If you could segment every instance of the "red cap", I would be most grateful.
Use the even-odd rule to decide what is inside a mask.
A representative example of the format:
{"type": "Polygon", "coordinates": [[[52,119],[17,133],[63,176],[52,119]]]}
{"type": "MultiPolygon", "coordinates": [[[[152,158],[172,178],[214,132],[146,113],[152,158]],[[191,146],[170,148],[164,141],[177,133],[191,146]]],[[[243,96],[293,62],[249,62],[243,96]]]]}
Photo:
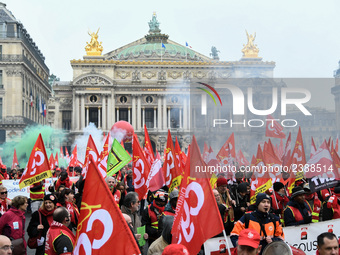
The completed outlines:
{"type": "Polygon", "coordinates": [[[224,185],[227,185],[228,184],[228,180],[226,178],[222,177],[220,177],[219,179],[218,177],[216,184],[217,182],[217,187],[224,185]]]}
{"type": "Polygon", "coordinates": [[[188,255],[190,254],[186,247],[184,245],[180,244],[171,244],[167,246],[166,247],[163,251],[162,255],[188,255]]]}
{"type": "Polygon", "coordinates": [[[238,240],[238,245],[242,245],[249,246],[257,249],[260,243],[260,236],[258,232],[252,229],[244,229],[240,232],[238,240]]]}

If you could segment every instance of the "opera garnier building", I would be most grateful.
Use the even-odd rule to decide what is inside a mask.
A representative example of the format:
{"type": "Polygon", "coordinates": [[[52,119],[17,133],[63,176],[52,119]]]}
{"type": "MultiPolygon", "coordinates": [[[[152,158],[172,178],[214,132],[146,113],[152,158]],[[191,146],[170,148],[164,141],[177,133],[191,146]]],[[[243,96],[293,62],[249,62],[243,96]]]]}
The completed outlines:
{"type": "MultiPolygon", "coordinates": [[[[217,48],[211,46],[211,53],[209,57],[195,51],[186,42],[178,43],[171,40],[169,35],[161,33],[160,25],[154,12],[152,19],[148,22],[149,30],[147,35],[117,49],[112,50],[105,53],[100,40],[100,33],[106,33],[97,28],[93,31],[89,31],[89,41],[84,43],[86,55],[82,59],[70,61],[73,71],[73,78],[71,82],[56,81],[53,85],[53,94],[48,103],[48,124],[55,128],[62,128],[68,132],[68,140],[66,145],[70,146],[76,137],[82,134],[84,128],[91,123],[104,132],[108,132],[116,121],[124,120],[130,123],[141,140],[144,135],[144,124],[148,129],[153,147],[162,152],[166,143],[167,131],[170,130],[173,136],[177,136],[183,150],[190,144],[192,131],[199,131],[208,136],[213,118],[231,120],[233,112],[218,107],[219,100],[208,87],[218,87],[228,83],[234,79],[259,77],[264,78],[269,78],[273,77],[274,62],[264,62],[258,55],[259,50],[254,42],[256,34],[247,34],[248,42],[241,47],[243,55],[239,61],[220,61],[217,48]],[[212,110],[208,108],[207,115],[202,112],[203,102],[215,106],[212,110]],[[218,103],[216,108],[212,99],[216,99],[218,103]],[[202,91],[209,92],[201,95],[202,91]]],[[[220,95],[224,104],[232,106],[231,94],[229,95],[220,95]]],[[[266,93],[262,93],[261,104],[267,104],[266,93]]],[[[229,130],[222,130],[225,134],[222,140],[226,141],[229,130]]],[[[269,88],[274,84],[264,84],[263,79],[260,85],[269,88]]],[[[247,86],[245,81],[237,86],[247,86]]],[[[245,141],[240,145],[247,146],[245,141]]],[[[251,135],[248,128],[247,135],[251,135]]]]}

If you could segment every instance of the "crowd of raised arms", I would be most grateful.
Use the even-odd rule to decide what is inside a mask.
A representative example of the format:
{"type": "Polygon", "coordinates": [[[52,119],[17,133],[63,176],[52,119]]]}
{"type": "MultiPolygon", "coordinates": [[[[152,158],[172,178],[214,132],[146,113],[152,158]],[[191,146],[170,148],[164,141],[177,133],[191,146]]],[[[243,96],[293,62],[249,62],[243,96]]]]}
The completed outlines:
{"type": "MultiPolygon", "coordinates": [[[[297,180],[289,197],[284,183],[277,182],[263,193],[257,194],[255,203],[250,205],[250,196],[251,180],[246,178],[244,172],[237,172],[235,178],[229,179],[218,177],[213,191],[225,231],[233,243],[232,254],[261,254],[266,246],[272,242],[284,240],[283,226],[292,226],[330,220],[340,218],[340,186],[315,192],[311,192],[309,185],[304,179],[297,180]]],[[[56,167],[53,171],[53,175],[56,179],[52,185],[45,189],[45,181],[31,185],[30,190],[30,199],[23,196],[16,196],[12,200],[7,197],[7,189],[1,180],[12,179],[20,179],[23,170],[13,168],[9,173],[3,164],[0,173],[0,203],[1,207],[0,228],[0,254],[27,254],[27,246],[32,249],[36,249],[36,254],[73,254],[75,242],[75,234],[77,227],[84,183],[81,167],[65,169],[56,167]],[[31,219],[25,230],[25,213],[31,213],[31,219]],[[77,177],[72,182],[69,175],[77,177]],[[25,240],[26,231],[29,238],[25,240]]],[[[123,216],[131,230],[142,254],[189,254],[185,246],[177,244],[171,244],[172,237],[171,233],[179,192],[176,187],[169,195],[167,186],[154,192],[148,192],[146,199],[140,199],[134,190],[133,171],[126,166],[113,176],[105,179],[115,201],[121,210],[123,216]],[[145,226],[145,234],[140,234],[137,230],[140,226],[145,226]],[[141,247],[138,241],[142,238],[148,241],[141,247]]],[[[339,254],[339,245],[337,237],[331,233],[321,233],[317,240],[318,246],[317,254],[339,254]]],[[[305,254],[301,251],[293,248],[293,254],[305,254]]],[[[200,253],[204,254],[203,248],[200,253]]]]}

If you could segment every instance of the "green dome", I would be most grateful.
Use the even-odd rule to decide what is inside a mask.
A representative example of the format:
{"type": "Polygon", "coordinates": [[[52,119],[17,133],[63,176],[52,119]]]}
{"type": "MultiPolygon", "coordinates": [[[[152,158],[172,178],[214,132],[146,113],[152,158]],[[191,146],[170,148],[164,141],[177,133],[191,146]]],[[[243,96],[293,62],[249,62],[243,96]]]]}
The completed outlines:
{"type": "Polygon", "coordinates": [[[117,54],[117,59],[126,60],[157,60],[162,58],[164,60],[176,60],[185,61],[186,59],[191,60],[201,60],[194,51],[184,46],[177,45],[168,43],[163,43],[166,48],[162,47],[162,43],[146,43],[129,47],[123,50],[117,54]]]}

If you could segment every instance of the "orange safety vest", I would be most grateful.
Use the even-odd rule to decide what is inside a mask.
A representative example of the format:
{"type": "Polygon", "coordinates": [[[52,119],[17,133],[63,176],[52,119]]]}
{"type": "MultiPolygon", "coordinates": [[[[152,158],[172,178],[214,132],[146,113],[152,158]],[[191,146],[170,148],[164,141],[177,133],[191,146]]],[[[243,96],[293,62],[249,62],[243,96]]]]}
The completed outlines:
{"type": "Polygon", "coordinates": [[[321,202],[318,198],[317,195],[315,195],[314,200],[312,215],[312,222],[319,222],[319,217],[321,210],[321,202]]]}
{"type": "MultiPolygon", "coordinates": [[[[42,200],[44,199],[45,191],[45,184],[43,184],[42,188],[40,190],[34,191],[33,192],[30,188],[30,197],[32,201],[38,200],[42,200]]],[[[40,183],[37,183],[37,185],[40,185],[40,183]]],[[[32,185],[33,187],[35,186],[33,185],[32,185]]]]}
{"type": "Polygon", "coordinates": [[[151,227],[157,229],[158,229],[158,222],[159,218],[157,216],[155,212],[150,209],[151,205],[152,204],[148,205],[148,213],[150,217],[151,221],[151,227]]]}

